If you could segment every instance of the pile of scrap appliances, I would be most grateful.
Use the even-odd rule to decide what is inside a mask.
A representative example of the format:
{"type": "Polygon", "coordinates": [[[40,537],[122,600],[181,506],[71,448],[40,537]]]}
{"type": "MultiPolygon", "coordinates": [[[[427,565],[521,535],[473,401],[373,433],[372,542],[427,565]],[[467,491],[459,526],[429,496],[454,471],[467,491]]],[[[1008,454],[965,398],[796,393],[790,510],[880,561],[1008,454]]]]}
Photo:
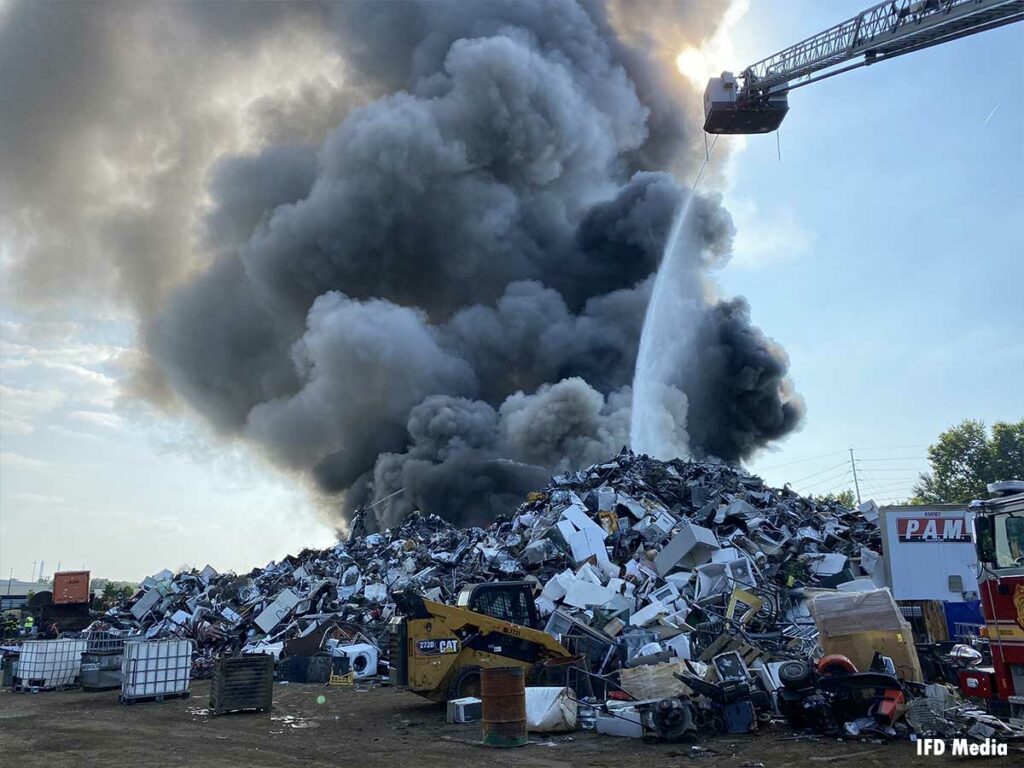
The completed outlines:
{"type": "Polygon", "coordinates": [[[122,701],[134,702],[152,681],[136,677],[136,659],[151,654],[181,654],[181,674],[158,681],[156,699],[187,693],[190,680],[224,673],[224,659],[272,656],[271,672],[277,681],[334,685],[391,685],[447,705],[449,722],[467,722],[486,718],[488,670],[514,670],[525,683],[524,729],[547,731],[588,730],[658,742],[692,742],[710,733],[740,734],[786,723],[797,735],[881,739],[960,737],[1003,744],[1024,739],[1024,482],[1010,481],[989,486],[989,499],[973,502],[962,510],[968,531],[939,536],[974,548],[982,619],[972,630],[937,642],[915,642],[915,630],[886,581],[884,511],[868,501],[854,509],[770,487],[737,466],[677,460],[663,462],[625,450],[608,462],[561,475],[488,528],[457,528],[437,517],[413,512],[396,528],[366,534],[364,515],[356,515],[347,539],[324,551],[309,550],[241,576],[207,568],[149,576],[133,596],[92,617],[87,627],[52,640],[6,641],[3,679],[16,690],[41,691],[76,685],[122,689],[122,701]],[[89,663],[56,672],[46,667],[40,643],[67,643],[89,663]]]}

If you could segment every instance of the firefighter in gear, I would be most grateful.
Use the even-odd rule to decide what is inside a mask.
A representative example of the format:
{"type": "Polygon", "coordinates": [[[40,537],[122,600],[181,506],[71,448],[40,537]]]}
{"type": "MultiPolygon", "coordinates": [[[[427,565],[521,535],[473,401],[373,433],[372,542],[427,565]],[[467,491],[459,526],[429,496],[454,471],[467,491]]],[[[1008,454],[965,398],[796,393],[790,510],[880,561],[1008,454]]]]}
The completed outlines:
{"type": "Polygon", "coordinates": [[[34,618],[30,613],[25,619],[23,625],[23,635],[27,637],[35,636],[35,623],[34,618]]]}

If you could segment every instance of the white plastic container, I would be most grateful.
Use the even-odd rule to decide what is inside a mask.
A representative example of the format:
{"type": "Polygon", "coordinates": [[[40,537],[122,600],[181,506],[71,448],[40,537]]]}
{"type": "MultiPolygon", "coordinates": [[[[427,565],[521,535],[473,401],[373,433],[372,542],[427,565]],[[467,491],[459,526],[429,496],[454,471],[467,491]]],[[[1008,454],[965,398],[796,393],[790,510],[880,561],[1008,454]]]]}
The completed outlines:
{"type": "Polygon", "coordinates": [[[193,645],[192,640],[178,639],[163,639],[126,642],[122,667],[122,682],[121,697],[122,701],[184,694],[189,691],[193,645]]]}
{"type": "Polygon", "coordinates": [[[15,686],[23,688],[48,689],[55,689],[77,684],[81,669],[81,657],[87,646],[87,641],[83,639],[60,639],[56,640],[30,640],[22,644],[15,675],[15,686]]]}

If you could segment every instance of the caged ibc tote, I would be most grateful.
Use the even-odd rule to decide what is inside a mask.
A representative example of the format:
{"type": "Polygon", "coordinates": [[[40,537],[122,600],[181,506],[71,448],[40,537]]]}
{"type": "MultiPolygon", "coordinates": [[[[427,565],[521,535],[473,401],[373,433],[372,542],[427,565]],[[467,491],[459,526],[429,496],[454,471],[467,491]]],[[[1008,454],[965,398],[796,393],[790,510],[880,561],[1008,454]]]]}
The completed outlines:
{"type": "Polygon", "coordinates": [[[125,643],[122,665],[122,681],[120,701],[126,704],[132,704],[139,701],[158,701],[175,697],[188,698],[190,694],[191,671],[193,648],[193,642],[188,639],[169,639],[132,641],[125,643]]]}
{"type": "Polygon", "coordinates": [[[58,639],[56,640],[31,640],[23,642],[20,648],[20,654],[13,670],[12,687],[14,691],[31,692],[58,690],[79,685],[82,655],[87,646],[86,641],[79,639],[58,639]]]}

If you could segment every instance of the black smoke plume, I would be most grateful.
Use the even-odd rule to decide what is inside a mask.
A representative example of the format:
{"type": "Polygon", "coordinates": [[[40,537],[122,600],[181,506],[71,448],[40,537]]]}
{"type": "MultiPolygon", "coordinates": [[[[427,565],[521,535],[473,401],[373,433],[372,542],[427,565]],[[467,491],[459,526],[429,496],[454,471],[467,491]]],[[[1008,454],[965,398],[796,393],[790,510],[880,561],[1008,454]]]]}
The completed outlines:
{"type": "MultiPolygon", "coordinates": [[[[83,237],[90,253],[113,253],[114,284],[128,296],[141,319],[146,383],[185,402],[223,434],[249,439],[279,464],[311,476],[325,493],[340,494],[346,511],[379,501],[370,525],[390,525],[414,507],[466,522],[481,522],[510,507],[552,471],[603,459],[628,442],[632,375],[644,313],[673,213],[689,192],[677,182],[695,170],[700,121],[692,94],[683,99],[670,59],[684,43],[697,44],[715,30],[722,9],[695,2],[641,4],[532,0],[270,5],[240,16],[232,3],[130,6],[96,2],[82,29],[103,56],[80,44],[73,52],[82,88],[91,87],[90,66],[113,83],[88,109],[126,103],[117,90],[132,93],[131,53],[118,37],[179,30],[152,57],[186,39],[187,75],[169,75],[161,90],[196,127],[211,124],[195,89],[223,80],[266,48],[294,51],[295,41],[341,58],[345,82],[321,88],[313,81],[246,107],[255,150],[215,153],[227,140],[194,148],[170,133],[164,151],[182,164],[162,162],[146,178],[154,191],[147,206],[124,206],[98,223],[87,216],[88,189],[70,186],[60,199],[75,229],[55,230],[54,253],[65,240],[83,237]],[[189,244],[170,234],[186,212],[201,212],[198,236],[189,244]],[[668,55],[653,31],[677,32],[668,55]]],[[[788,380],[786,355],[753,326],[743,301],[722,302],[700,295],[702,314],[693,355],[678,371],[678,429],[688,430],[692,455],[737,461],[794,428],[803,409],[788,380]]],[[[700,194],[692,207],[695,284],[730,253],[734,225],[716,194],[700,194]]],[[[72,18],[53,30],[28,3],[8,10],[0,48],[13,27],[29,38],[41,28],[54,48],[79,30],[72,18]]],[[[58,257],[44,253],[20,266],[25,287],[44,285],[58,257]]],[[[120,115],[117,131],[159,131],[151,116],[120,115]]],[[[42,207],[55,178],[25,167],[42,207]]]]}

